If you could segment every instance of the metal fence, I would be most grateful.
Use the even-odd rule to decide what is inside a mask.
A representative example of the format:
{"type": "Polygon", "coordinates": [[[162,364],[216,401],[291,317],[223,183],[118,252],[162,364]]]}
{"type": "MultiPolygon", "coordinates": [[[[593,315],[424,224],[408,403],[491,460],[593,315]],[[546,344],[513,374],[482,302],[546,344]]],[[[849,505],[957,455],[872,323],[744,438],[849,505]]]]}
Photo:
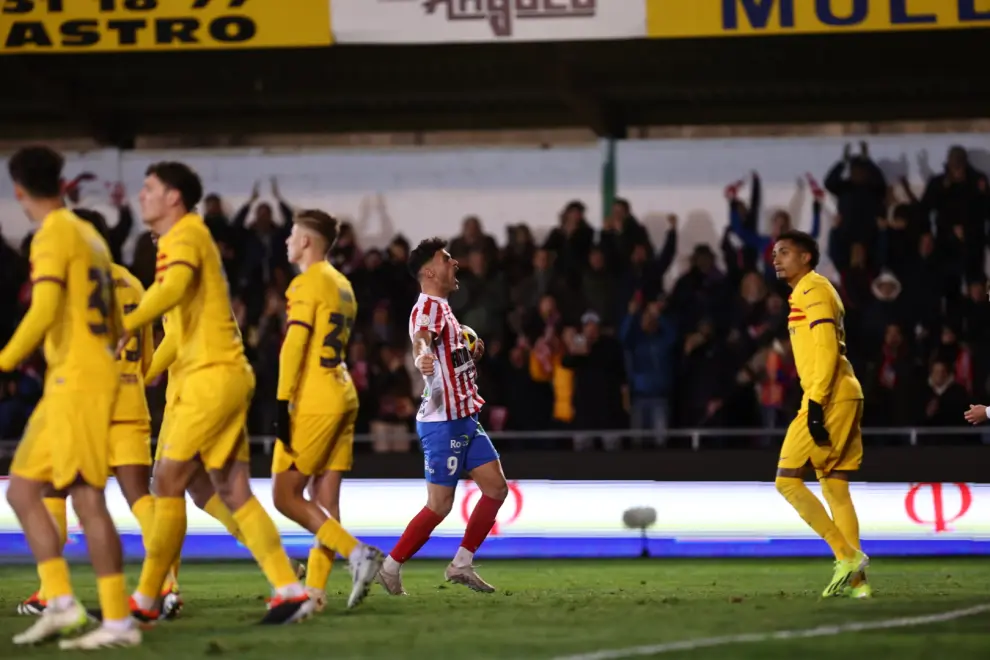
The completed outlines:
{"type": "MultiPolygon", "coordinates": [[[[755,428],[715,428],[671,429],[661,434],[651,430],[618,429],[614,430],[520,431],[491,432],[490,436],[496,443],[505,442],[524,446],[528,444],[539,444],[544,447],[554,443],[563,448],[576,441],[598,438],[608,441],[619,441],[629,439],[638,444],[657,447],[668,446],[689,447],[693,450],[725,448],[725,440],[759,438],[778,441],[786,434],[786,428],[755,428]]],[[[990,449],[990,426],[984,427],[877,427],[863,429],[864,443],[869,444],[879,439],[886,445],[914,446],[925,443],[928,439],[935,440],[951,437],[950,444],[965,436],[971,443],[986,444],[990,449]]],[[[253,446],[263,446],[266,453],[270,453],[276,440],[275,436],[265,435],[256,435],[249,438],[253,446]]],[[[17,444],[17,439],[0,440],[0,455],[11,452],[17,444]]],[[[364,444],[374,442],[374,437],[369,434],[355,435],[355,442],[364,444]]],[[[411,442],[417,441],[417,435],[410,433],[405,438],[411,442]]],[[[389,442],[401,440],[402,436],[390,435],[389,442]]]]}
{"type": "MultiPolygon", "coordinates": [[[[576,440],[597,438],[608,439],[631,439],[639,444],[688,446],[695,451],[711,448],[716,449],[720,447],[714,440],[757,438],[779,440],[787,433],[787,428],[718,428],[670,429],[663,433],[650,430],[622,429],[595,431],[577,429],[564,431],[502,431],[489,434],[493,441],[517,443],[521,445],[559,443],[562,447],[576,440]]],[[[950,437],[955,440],[964,437],[973,442],[990,446],[990,425],[983,427],[960,426],[952,427],[875,427],[863,429],[863,440],[870,445],[872,440],[882,439],[884,444],[913,446],[924,443],[926,439],[934,439],[950,437]]],[[[250,440],[252,445],[264,447],[269,452],[276,441],[273,435],[254,435],[250,440]]],[[[17,439],[0,440],[0,450],[11,450],[17,445],[17,439]]],[[[355,442],[364,444],[374,442],[372,434],[359,434],[354,437],[355,442]]],[[[418,439],[414,432],[404,436],[407,441],[414,442],[418,439]]],[[[403,440],[402,436],[390,435],[389,442],[403,440]]]]}

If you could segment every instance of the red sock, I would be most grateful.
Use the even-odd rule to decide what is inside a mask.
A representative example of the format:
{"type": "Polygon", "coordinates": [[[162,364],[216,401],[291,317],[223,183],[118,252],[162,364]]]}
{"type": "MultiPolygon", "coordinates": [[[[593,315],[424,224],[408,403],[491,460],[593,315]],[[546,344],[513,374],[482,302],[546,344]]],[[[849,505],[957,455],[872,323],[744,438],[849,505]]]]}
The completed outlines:
{"type": "Polygon", "coordinates": [[[495,524],[498,511],[503,504],[503,500],[497,500],[482,494],[469,519],[461,546],[474,554],[487,537],[495,524]]]}
{"type": "Polygon", "coordinates": [[[429,539],[433,530],[442,522],[443,518],[425,506],[410,522],[402,535],[390,553],[391,558],[401,564],[416,554],[429,539]]]}

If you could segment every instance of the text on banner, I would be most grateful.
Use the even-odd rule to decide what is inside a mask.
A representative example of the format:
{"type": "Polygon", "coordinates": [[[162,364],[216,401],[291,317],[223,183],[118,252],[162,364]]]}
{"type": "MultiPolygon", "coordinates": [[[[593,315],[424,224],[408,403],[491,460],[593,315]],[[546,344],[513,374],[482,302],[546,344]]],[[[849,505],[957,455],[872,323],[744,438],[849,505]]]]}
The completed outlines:
{"type": "Polygon", "coordinates": [[[701,0],[697,2],[673,2],[669,0],[647,0],[648,36],[660,38],[800,34],[843,32],[876,32],[990,27],[990,0],[701,0]]]}
{"type": "Polygon", "coordinates": [[[331,44],[329,0],[292,0],[291,12],[281,3],[262,0],[0,0],[0,54],[52,52],[105,52],[151,50],[188,50],[324,46],[331,44]]]}

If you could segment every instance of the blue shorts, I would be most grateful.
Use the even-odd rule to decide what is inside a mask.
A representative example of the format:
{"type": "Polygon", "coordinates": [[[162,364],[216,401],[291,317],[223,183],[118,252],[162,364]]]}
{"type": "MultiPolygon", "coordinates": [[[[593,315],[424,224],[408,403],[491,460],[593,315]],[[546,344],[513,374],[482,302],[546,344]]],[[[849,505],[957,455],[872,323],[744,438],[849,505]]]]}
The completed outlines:
{"type": "Polygon", "coordinates": [[[499,459],[499,454],[495,449],[490,438],[478,420],[477,415],[451,421],[433,422],[417,422],[417,432],[420,438],[425,460],[424,465],[426,481],[434,484],[455,487],[463,473],[469,473],[476,468],[499,459]]]}

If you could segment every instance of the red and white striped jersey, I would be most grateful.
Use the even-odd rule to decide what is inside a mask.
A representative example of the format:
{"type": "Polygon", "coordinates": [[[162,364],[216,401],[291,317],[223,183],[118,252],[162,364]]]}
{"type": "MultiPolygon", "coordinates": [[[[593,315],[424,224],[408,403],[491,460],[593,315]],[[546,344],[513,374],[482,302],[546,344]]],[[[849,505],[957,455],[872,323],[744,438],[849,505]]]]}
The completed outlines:
{"type": "Polygon", "coordinates": [[[426,383],[416,421],[436,422],[459,419],[479,413],[484,403],[478,392],[476,381],[476,366],[463,338],[461,327],[452,312],[446,300],[421,293],[411,313],[409,331],[411,340],[417,331],[428,330],[435,336],[433,350],[436,357],[434,374],[429,377],[423,376],[426,383]]]}

